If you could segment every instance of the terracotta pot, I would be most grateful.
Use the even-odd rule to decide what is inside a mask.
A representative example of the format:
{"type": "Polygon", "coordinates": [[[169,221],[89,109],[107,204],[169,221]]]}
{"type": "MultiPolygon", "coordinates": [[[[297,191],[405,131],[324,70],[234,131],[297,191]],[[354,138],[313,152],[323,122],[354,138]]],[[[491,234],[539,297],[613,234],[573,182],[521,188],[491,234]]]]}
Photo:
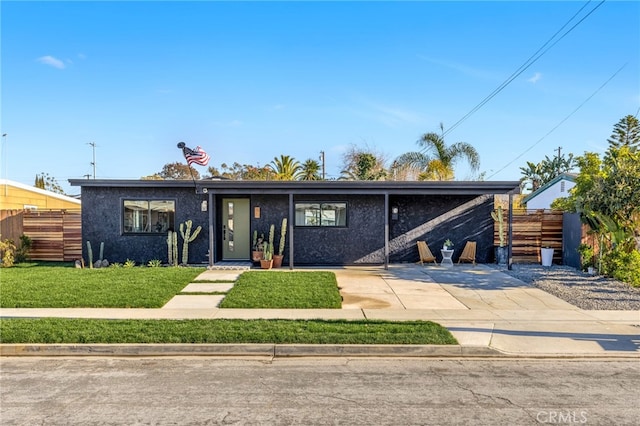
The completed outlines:
{"type": "Polygon", "coordinates": [[[263,251],[258,251],[254,250],[253,252],[252,250],[252,259],[253,263],[257,265],[260,261],[261,260],[263,255],[263,251]]]}
{"type": "Polygon", "coordinates": [[[275,255],[274,253],[273,258],[273,268],[280,268],[282,265],[283,257],[285,256],[281,255],[275,255]]]}
{"type": "Polygon", "coordinates": [[[270,260],[260,259],[260,264],[262,269],[271,269],[273,264],[273,260],[270,260]]]}

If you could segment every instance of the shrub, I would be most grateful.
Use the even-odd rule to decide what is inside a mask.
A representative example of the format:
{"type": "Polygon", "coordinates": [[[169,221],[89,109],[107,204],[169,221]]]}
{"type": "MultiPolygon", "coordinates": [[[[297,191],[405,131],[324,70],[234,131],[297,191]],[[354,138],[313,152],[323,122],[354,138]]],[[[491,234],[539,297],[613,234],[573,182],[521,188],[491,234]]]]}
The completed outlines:
{"type": "Polygon", "coordinates": [[[159,267],[162,265],[162,261],[158,259],[152,259],[154,260],[150,260],[147,265],[149,267],[159,267]]]}
{"type": "Polygon", "coordinates": [[[127,259],[124,264],[123,267],[128,268],[132,268],[136,266],[136,262],[134,260],[128,259],[127,259]]]}
{"type": "Polygon", "coordinates": [[[29,252],[32,246],[32,239],[28,236],[24,234],[20,236],[20,247],[16,251],[15,259],[17,263],[21,263],[25,262],[29,260],[29,252]]]}
{"type": "Polygon", "coordinates": [[[619,245],[608,252],[603,256],[602,263],[602,270],[604,274],[637,287],[640,287],[640,252],[634,249],[630,251],[624,249],[624,247],[619,245]]]}
{"type": "Polygon", "coordinates": [[[0,242],[0,266],[8,268],[13,266],[15,262],[16,248],[15,243],[10,239],[6,239],[0,242]]]}

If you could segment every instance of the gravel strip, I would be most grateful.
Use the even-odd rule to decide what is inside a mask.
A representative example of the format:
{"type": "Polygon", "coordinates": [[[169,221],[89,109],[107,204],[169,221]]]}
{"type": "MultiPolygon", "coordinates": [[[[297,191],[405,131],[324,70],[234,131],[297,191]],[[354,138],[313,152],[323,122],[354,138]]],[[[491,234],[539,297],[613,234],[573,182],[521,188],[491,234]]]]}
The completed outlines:
{"type": "Polygon", "coordinates": [[[589,275],[569,266],[554,265],[550,268],[528,264],[514,264],[511,271],[504,267],[493,264],[488,265],[545,291],[584,310],[640,310],[640,289],[610,278],[596,275],[589,275]]]}

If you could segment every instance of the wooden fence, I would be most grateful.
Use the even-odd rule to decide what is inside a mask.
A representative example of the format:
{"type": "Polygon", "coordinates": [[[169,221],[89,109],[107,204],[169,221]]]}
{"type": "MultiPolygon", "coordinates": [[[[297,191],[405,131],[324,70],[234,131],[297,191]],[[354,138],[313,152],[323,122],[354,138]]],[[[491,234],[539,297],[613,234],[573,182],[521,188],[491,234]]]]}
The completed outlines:
{"type": "Polygon", "coordinates": [[[23,210],[5,210],[0,212],[0,219],[2,234],[1,239],[10,238],[19,244],[19,237],[24,234],[32,239],[32,247],[29,253],[31,259],[47,261],[71,261],[82,258],[81,214],[79,210],[23,210]]]}
{"type": "MultiPolygon", "coordinates": [[[[512,226],[513,232],[512,249],[513,263],[541,263],[540,247],[550,247],[555,249],[553,262],[561,265],[563,257],[563,212],[540,210],[514,210],[512,226]]],[[[508,243],[509,234],[508,211],[504,210],[504,223],[505,237],[508,243]]],[[[494,244],[499,246],[499,229],[496,221],[494,225],[494,244]]]]}

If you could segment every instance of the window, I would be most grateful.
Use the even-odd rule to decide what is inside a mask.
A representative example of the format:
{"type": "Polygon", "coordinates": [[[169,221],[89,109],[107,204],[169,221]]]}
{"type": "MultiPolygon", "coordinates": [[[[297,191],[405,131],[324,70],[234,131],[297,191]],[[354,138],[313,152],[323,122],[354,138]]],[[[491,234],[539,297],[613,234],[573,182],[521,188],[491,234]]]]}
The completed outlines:
{"type": "Polygon", "coordinates": [[[170,229],[175,230],[175,201],[171,200],[124,200],[123,205],[123,225],[124,233],[165,233],[170,229]]]}
{"type": "Polygon", "coordinates": [[[346,227],[346,215],[347,207],[345,202],[337,202],[317,203],[306,202],[295,204],[295,226],[324,227],[346,227]]]}

